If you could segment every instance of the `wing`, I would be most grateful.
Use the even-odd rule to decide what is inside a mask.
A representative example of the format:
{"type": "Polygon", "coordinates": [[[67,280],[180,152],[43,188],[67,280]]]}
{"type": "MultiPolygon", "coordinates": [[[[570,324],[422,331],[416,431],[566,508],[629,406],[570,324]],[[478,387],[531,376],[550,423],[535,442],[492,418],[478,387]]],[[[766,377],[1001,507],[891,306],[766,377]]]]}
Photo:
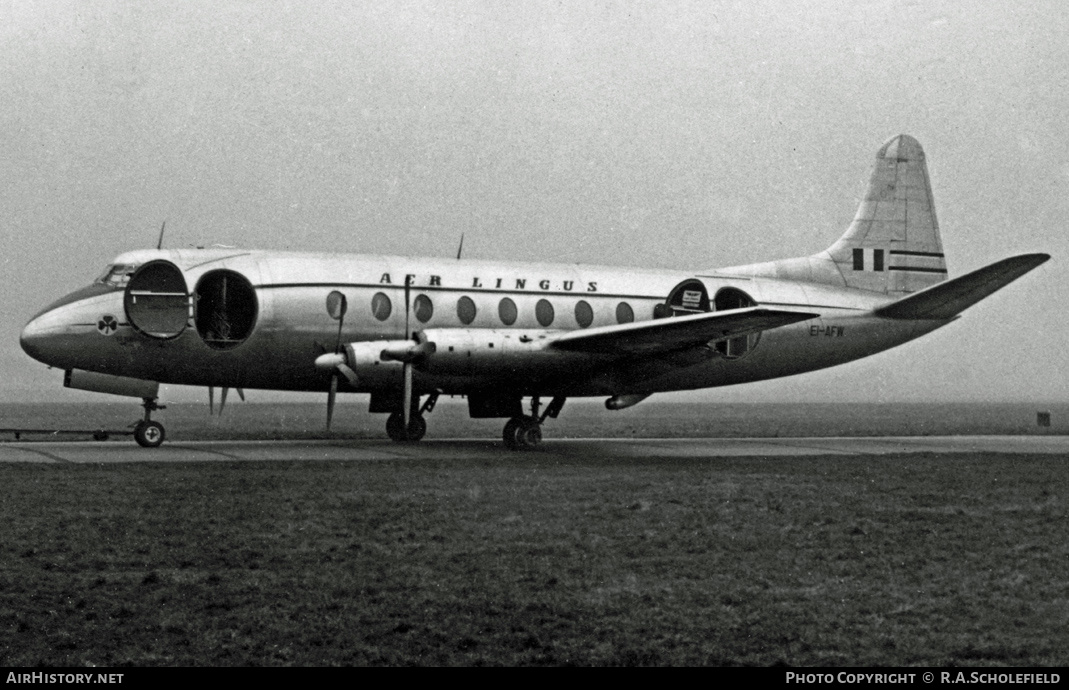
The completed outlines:
{"type": "Polygon", "coordinates": [[[550,348],[580,352],[625,354],[630,355],[663,353],[741,336],[815,318],[818,314],[753,307],[690,315],[568,332],[560,335],[551,343],[550,348]]]}
{"type": "Polygon", "coordinates": [[[879,308],[874,311],[879,316],[896,319],[949,319],[1045,262],[1051,257],[1046,254],[1028,254],[1008,258],[951,280],[937,284],[879,308]]]}

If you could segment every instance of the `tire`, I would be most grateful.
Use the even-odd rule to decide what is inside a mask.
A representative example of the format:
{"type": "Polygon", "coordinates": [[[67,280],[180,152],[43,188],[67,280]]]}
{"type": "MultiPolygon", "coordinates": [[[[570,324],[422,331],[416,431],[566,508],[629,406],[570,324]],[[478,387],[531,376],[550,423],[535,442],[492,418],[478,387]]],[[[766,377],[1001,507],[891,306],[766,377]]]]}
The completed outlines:
{"type": "Polygon", "coordinates": [[[139,422],[135,428],[134,433],[135,440],[141,447],[152,448],[158,447],[165,441],[165,431],[163,426],[157,422],[152,421],[148,422],[139,422]]]}
{"type": "Polygon", "coordinates": [[[386,431],[390,439],[395,442],[403,442],[407,440],[404,428],[403,418],[400,413],[394,412],[389,415],[386,422],[386,431]]]}
{"type": "Polygon", "coordinates": [[[531,448],[539,444],[542,439],[541,426],[535,417],[528,416],[511,418],[505,426],[503,432],[503,439],[507,448],[514,450],[531,448]]]}
{"type": "Polygon", "coordinates": [[[424,436],[427,429],[427,425],[425,420],[422,415],[415,415],[410,418],[407,436],[407,441],[412,442],[419,442],[424,436]]]}
{"type": "Polygon", "coordinates": [[[502,436],[505,445],[508,449],[513,450],[519,449],[521,446],[520,432],[523,418],[517,417],[513,417],[505,425],[502,436]]]}
{"type": "Polygon", "coordinates": [[[410,417],[407,433],[404,427],[403,416],[398,412],[393,412],[388,418],[386,424],[386,430],[390,439],[397,443],[408,442],[416,442],[422,439],[426,432],[427,427],[425,419],[420,415],[416,414],[410,417]]]}
{"type": "Polygon", "coordinates": [[[542,435],[541,426],[534,418],[528,418],[521,427],[518,436],[523,446],[527,448],[532,448],[540,444],[542,440],[542,435]]]}

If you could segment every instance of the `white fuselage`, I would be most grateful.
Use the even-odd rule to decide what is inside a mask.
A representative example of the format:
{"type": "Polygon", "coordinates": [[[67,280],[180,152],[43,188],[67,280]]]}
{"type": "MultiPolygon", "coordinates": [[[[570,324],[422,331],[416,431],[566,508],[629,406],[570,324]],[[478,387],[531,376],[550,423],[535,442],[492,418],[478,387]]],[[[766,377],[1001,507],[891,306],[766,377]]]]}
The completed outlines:
{"type": "MultiPolygon", "coordinates": [[[[330,376],[315,367],[316,357],[346,344],[407,339],[417,332],[438,334],[440,356],[435,365],[415,369],[416,390],[463,394],[473,390],[504,389],[520,394],[577,396],[634,394],[722,386],[795,374],[843,363],[893,347],[938,328],[947,320],[892,320],[875,316],[872,310],[890,301],[887,295],[856,289],[770,278],[594,266],[212,249],[136,251],[116,257],[115,264],[136,267],[153,262],[177,267],[185,284],[186,301],[177,287],[133,291],[122,281],[104,283],[64,298],[34,318],[25,328],[21,342],[28,353],[49,365],[177,384],[292,390],[325,391],[330,376]],[[750,340],[739,356],[722,356],[714,350],[677,352],[633,359],[514,346],[553,333],[650,319],[675,286],[688,279],[700,280],[711,300],[727,287],[746,294],[759,306],[816,313],[817,318],[764,332],[750,340]],[[340,324],[326,311],[326,299],[334,290],[344,295],[348,308],[340,324]],[[237,325],[216,326],[206,312],[210,302],[237,325]],[[166,323],[169,310],[184,310],[157,334],[145,323],[166,323]],[[458,348],[450,359],[444,344],[458,348]]],[[[368,392],[399,385],[400,362],[379,362],[359,373],[357,385],[342,383],[341,390],[368,392]]]]}

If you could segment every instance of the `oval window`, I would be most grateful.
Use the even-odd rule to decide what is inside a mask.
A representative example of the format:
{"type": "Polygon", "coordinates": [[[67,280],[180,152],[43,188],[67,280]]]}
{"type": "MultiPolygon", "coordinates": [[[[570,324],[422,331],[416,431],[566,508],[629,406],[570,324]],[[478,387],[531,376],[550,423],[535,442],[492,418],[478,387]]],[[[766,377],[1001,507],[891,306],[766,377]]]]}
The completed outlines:
{"type": "Polygon", "coordinates": [[[420,322],[425,323],[429,321],[433,315],[433,304],[428,296],[421,294],[416,297],[414,301],[413,308],[416,317],[420,322]]]}
{"type": "Polygon", "coordinates": [[[585,328],[589,327],[592,323],[593,319],[593,311],[591,306],[585,301],[581,300],[576,304],[575,311],[575,317],[577,322],[580,327],[585,328]]]}
{"type": "MultiPolygon", "coordinates": [[[[713,346],[727,359],[736,359],[745,355],[757,346],[761,333],[759,332],[716,342],[713,346]]],[[[757,306],[757,302],[749,295],[741,290],[731,287],[726,287],[717,292],[713,301],[716,311],[739,309],[757,306]]]]}
{"type": "Polygon", "coordinates": [[[634,313],[632,308],[627,302],[622,302],[617,305],[616,312],[616,318],[619,324],[634,322],[634,313]]]}
{"type": "Polygon", "coordinates": [[[380,321],[384,321],[389,318],[392,311],[392,304],[390,299],[386,294],[379,292],[373,296],[371,304],[371,309],[375,318],[380,321]]]}
{"type": "Polygon", "coordinates": [[[471,324],[474,320],[477,312],[475,303],[470,297],[462,296],[457,303],[457,314],[459,319],[463,324],[467,325],[471,324]]]}
{"type": "Polygon", "coordinates": [[[518,315],[517,307],[512,299],[505,297],[499,303],[499,317],[503,324],[511,326],[516,322],[518,315]]]}
{"type": "Polygon", "coordinates": [[[230,349],[244,342],[250,335],[256,322],[258,307],[254,288],[244,276],[232,270],[221,269],[207,272],[200,278],[195,289],[196,316],[195,322],[198,333],[209,347],[220,350],[230,349]]]}
{"type": "Polygon", "coordinates": [[[124,306],[128,320],[138,332],[154,338],[172,338],[178,336],[187,326],[190,314],[190,302],[183,273],[176,265],[166,261],[152,261],[141,266],[128,281],[124,297],[124,306]]]}
{"type": "Polygon", "coordinates": [[[537,302],[535,311],[538,323],[544,327],[549,327],[553,322],[555,315],[554,309],[552,305],[548,300],[541,299],[537,302]]]}

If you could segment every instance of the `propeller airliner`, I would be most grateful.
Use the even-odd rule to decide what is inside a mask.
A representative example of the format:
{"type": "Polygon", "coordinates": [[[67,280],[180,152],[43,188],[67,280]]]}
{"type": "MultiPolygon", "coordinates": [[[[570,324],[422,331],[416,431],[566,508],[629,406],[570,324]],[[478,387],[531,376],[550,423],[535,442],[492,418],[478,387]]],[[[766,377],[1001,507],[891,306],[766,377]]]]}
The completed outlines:
{"type": "Polygon", "coordinates": [[[164,427],[154,419],[160,383],[200,386],[228,388],[325,392],[328,429],[338,392],[370,394],[370,412],[387,414],[386,431],[397,442],[417,442],[427,430],[424,419],[442,394],[466,396],[471,417],[507,419],[502,437],[509,449],[538,445],[546,419],[558,417],[567,398],[602,396],[609,411],[633,406],[654,393],[732,385],[807,372],[862,358],[917,338],[956,320],[960,312],[1051,258],[1045,254],[1021,254],[949,280],[923,149],[913,137],[898,134],[879,149],[867,192],[847,232],[827,250],[805,257],[692,272],[583,265],[244,250],[233,248],[136,250],[119,255],[93,283],[48,305],[23,328],[20,345],[33,359],[64,370],[68,387],[142,398],[145,416],[133,429],[138,444],[151,447],[164,442],[164,427]]]}

